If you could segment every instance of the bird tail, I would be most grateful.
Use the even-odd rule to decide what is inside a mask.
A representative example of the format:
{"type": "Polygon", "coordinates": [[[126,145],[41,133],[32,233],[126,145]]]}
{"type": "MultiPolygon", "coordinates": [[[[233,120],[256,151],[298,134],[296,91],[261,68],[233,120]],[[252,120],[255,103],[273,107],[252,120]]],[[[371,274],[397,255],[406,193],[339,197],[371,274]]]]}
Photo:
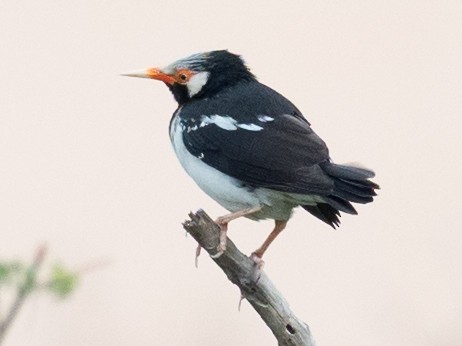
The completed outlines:
{"type": "Polygon", "coordinates": [[[350,214],[358,214],[351,202],[364,204],[372,202],[373,198],[376,194],[375,190],[380,189],[379,185],[369,180],[375,176],[373,171],[362,168],[352,166],[335,164],[331,162],[326,162],[321,166],[324,171],[334,182],[334,187],[332,193],[327,196],[323,196],[324,203],[318,203],[315,205],[303,205],[302,207],[316,217],[335,228],[340,225],[340,211],[350,214]]]}

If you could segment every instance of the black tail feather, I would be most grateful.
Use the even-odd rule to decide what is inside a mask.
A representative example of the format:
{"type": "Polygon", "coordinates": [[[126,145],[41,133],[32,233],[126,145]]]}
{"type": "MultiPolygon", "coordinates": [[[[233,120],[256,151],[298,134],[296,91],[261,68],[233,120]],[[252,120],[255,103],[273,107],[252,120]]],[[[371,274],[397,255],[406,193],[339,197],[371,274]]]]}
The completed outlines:
{"type": "Polygon", "coordinates": [[[362,181],[356,181],[350,180],[350,181],[342,179],[335,179],[334,183],[335,185],[335,190],[341,190],[352,194],[358,197],[366,197],[377,196],[372,186],[370,185],[368,180],[362,181]]]}
{"type": "Polygon", "coordinates": [[[302,207],[316,217],[328,224],[334,228],[340,224],[339,217],[341,211],[350,214],[358,214],[350,202],[365,204],[371,202],[376,194],[375,190],[381,188],[377,184],[369,180],[371,178],[375,176],[374,172],[363,168],[335,164],[330,162],[326,162],[321,166],[326,174],[333,180],[334,185],[332,193],[327,196],[323,196],[325,203],[319,203],[315,205],[306,205],[302,207]]]}
{"type": "Polygon", "coordinates": [[[333,177],[349,180],[356,180],[363,181],[374,177],[376,175],[373,171],[363,168],[355,167],[353,166],[341,165],[330,162],[325,162],[322,166],[324,172],[333,177]]]}
{"type": "Polygon", "coordinates": [[[336,209],[330,205],[326,203],[319,203],[316,205],[306,205],[302,206],[303,208],[314,216],[321,220],[335,229],[337,227],[341,224],[339,218],[341,213],[336,209]]]}
{"type": "Polygon", "coordinates": [[[332,195],[329,196],[322,198],[326,201],[325,202],[332,206],[333,207],[338,210],[346,213],[355,215],[357,212],[353,206],[350,202],[340,197],[332,195]]]}
{"type": "Polygon", "coordinates": [[[376,189],[380,189],[379,185],[370,180],[348,180],[340,178],[338,179],[340,181],[359,187],[376,189]]]}

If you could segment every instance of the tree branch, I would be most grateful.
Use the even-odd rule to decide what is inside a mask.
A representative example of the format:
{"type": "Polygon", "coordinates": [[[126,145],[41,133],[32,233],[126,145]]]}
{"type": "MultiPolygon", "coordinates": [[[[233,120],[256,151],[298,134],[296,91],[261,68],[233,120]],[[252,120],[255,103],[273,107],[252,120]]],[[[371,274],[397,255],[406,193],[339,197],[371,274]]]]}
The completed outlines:
{"type": "Polygon", "coordinates": [[[258,272],[255,262],[238,250],[232,241],[228,237],[226,250],[221,256],[217,257],[217,248],[219,241],[219,227],[202,209],[194,213],[189,214],[190,220],[185,221],[184,228],[210,255],[215,262],[225,273],[230,281],[240,288],[242,296],[246,298],[272,331],[276,338],[279,346],[316,346],[307,324],[297,318],[290,309],[288,303],[263,271],[259,272],[258,279],[254,276],[258,272]]]}
{"type": "Polygon", "coordinates": [[[44,259],[46,252],[46,246],[41,246],[37,251],[33,262],[28,269],[23,283],[18,288],[17,292],[16,297],[6,316],[4,320],[0,321],[0,345],[4,339],[6,332],[17,315],[25,300],[36,284],[36,279],[38,271],[44,259]]]}

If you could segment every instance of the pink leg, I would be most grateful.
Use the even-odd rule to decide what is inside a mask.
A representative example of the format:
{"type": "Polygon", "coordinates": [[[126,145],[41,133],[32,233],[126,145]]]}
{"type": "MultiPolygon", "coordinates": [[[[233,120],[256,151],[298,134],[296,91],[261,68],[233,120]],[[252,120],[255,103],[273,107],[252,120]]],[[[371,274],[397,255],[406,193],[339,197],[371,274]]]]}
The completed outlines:
{"type": "Polygon", "coordinates": [[[218,252],[215,257],[219,257],[226,249],[226,244],[228,224],[229,222],[238,218],[252,214],[261,210],[263,206],[257,206],[259,207],[248,208],[235,212],[219,217],[215,221],[220,227],[220,241],[218,247],[218,252]]]}
{"type": "Polygon", "coordinates": [[[256,250],[252,253],[251,257],[256,263],[259,268],[261,268],[262,267],[264,263],[262,259],[263,254],[265,253],[269,246],[279,234],[280,233],[284,230],[287,224],[287,220],[275,220],[275,226],[273,230],[269,235],[262,245],[256,250]]]}
{"type": "Polygon", "coordinates": [[[247,208],[219,217],[215,220],[216,223],[220,225],[229,223],[229,222],[238,218],[252,214],[261,210],[263,206],[259,206],[257,207],[247,208]]]}

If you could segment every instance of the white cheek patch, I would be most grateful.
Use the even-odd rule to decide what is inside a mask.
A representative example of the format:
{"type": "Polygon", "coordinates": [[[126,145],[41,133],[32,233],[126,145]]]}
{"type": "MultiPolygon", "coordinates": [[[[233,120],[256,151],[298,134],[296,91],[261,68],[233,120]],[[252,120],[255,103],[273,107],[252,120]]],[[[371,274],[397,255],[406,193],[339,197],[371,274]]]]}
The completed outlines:
{"type": "Polygon", "coordinates": [[[239,123],[233,118],[229,116],[212,115],[210,116],[202,116],[200,125],[198,126],[201,128],[209,125],[214,124],[222,129],[230,131],[234,131],[238,129],[238,128],[250,131],[259,131],[263,130],[263,127],[251,123],[247,124],[243,124],[239,123]]]}
{"type": "Polygon", "coordinates": [[[192,76],[186,85],[188,90],[189,97],[192,97],[201,91],[202,87],[207,83],[209,76],[209,72],[203,71],[205,72],[200,72],[192,76]]]}

